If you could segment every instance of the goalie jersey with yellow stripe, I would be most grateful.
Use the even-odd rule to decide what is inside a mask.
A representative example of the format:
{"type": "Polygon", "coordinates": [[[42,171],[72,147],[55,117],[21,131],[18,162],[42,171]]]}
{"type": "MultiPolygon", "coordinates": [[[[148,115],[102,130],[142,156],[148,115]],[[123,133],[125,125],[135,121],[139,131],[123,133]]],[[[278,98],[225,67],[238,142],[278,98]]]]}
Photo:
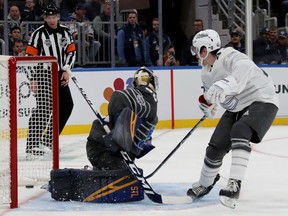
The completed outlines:
{"type": "Polygon", "coordinates": [[[141,119],[141,123],[135,131],[134,138],[133,142],[135,146],[142,147],[141,145],[145,145],[145,142],[151,139],[151,135],[158,121],[157,112],[157,102],[158,102],[156,93],[149,88],[144,86],[137,86],[137,87],[124,90],[119,90],[114,92],[109,103],[108,110],[110,122],[113,125],[115,125],[117,119],[122,111],[127,108],[131,110],[137,117],[141,119]]]}

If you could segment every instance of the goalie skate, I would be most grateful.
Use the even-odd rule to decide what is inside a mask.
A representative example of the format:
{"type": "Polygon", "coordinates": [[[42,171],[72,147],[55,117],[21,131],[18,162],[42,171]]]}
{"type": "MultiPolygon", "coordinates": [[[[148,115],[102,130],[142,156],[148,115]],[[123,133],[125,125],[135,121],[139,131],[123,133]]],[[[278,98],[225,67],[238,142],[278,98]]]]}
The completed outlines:
{"type": "Polygon", "coordinates": [[[216,183],[220,178],[220,176],[221,175],[217,174],[214,180],[213,184],[208,187],[205,187],[199,184],[199,182],[194,183],[191,188],[187,191],[187,195],[191,197],[194,200],[202,198],[204,196],[210,192],[213,188],[216,183]]]}
{"type": "Polygon", "coordinates": [[[229,180],[227,186],[225,189],[220,190],[219,194],[220,198],[220,202],[225,206],[232,209],[235,209],[237,200],[238,199],[240,194],[241,182],[240,180],[230,179],[229,180]]]}

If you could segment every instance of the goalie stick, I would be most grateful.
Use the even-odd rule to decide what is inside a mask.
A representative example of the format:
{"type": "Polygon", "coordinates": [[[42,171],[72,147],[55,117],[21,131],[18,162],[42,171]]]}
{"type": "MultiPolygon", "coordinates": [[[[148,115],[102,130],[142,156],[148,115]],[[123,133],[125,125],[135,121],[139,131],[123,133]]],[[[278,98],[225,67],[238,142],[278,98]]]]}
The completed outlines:
{"type": "MultiPolygon", "coordinates": [[[[167,204],[189,204],[193,202],[192,198],[188,196],[164,196],[159,194],[155,192],[145,178],[141,173],[139,169],[134,162],[130,157],[126,151],[122,150],[120,152],[126,165],[133,174],[141,183],[145,193],[150,200],[156,203],[167,204]]],[[[83,89],[79,85],[76,78],[72,75],[71,71],[69,72],[68,72],[72,80],[86,101],[93,112],[99,120],[107,133],[111,133],[109,128],[105,123],[102,117],[93,107],[92,101],[88,99],[87,95],[83,89]]]]}
{"type": "Polygon", "coordinates": [[[197,123],[188,133],[180,142],[168,155],[158,166],[153,172],[145,177],[147,179],[153,176],[166,162],[177,150],[186,140],[193,132],[206,118],[205,114],[197,123]]]}

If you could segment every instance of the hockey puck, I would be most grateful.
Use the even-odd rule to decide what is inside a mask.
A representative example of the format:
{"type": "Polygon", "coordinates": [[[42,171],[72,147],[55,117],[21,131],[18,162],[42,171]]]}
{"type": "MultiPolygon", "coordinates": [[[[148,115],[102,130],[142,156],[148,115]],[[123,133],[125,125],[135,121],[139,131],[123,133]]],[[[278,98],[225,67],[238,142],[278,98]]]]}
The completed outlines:
{"type": "Polygon", "coordinates": [[[26,185],[26,188],[34,188],[34,185],[26,185]]]}

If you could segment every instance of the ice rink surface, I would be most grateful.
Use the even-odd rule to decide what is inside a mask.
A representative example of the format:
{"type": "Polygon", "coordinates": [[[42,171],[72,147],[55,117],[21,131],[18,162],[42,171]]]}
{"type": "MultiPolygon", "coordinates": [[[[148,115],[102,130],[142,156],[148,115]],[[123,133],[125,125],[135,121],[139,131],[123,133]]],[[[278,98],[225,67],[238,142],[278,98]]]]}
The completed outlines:
{"type": "MultiPolygon", "coordinates": [[[[111,216],[172,216],[176,215],[183,216],[191,216],[206,215],[217,216],[230,215],[245,216],[249,215],[258,216],[272,216],[288,216],[288,173],[287,169],[288,161],[288,126],[272,126],[260,144],[253,144],[253,149],[244,181],[242,183],[242,188],[239,200],[235,209],[230,209],[221,205],[218,194],[220,189],[226,186],[227,180],[229,173],[231,157],[230,153],[226,156],[220,171],[221,178],[211,192],[201,200],[190,204],[180,205],[170,205],[156,204],[152,202],[146,197],[143,201],[118,204],[103,204],[74,202],[57,202],[51,198],[50,193],[36,186],[32,189],[19,188],[19,208],[15,209],[11,209],[4,205],[0,207],[0,216],[88,216],[92,215],[111,216]]],[[[206,147],[214,128],[197,128],[186,141],[164,165],[148,181],[156,192],[162,195],[172,195],[183,196],[192,183],[198,180],[206,147]]],[[[144,177],[152,172],[184,137],[188,133],[190,129],[178,129],[172,130],[156,130],[153,135],[153,143],[156,147],[153,151],[141,159],[135,161],[136,165],[144,170],[144,177]]],[[[89,163],[86,157],[85,147],[87,134],[82,135],[69,135],[60,137],[60,168],[82,168],[89,163]]]]}

